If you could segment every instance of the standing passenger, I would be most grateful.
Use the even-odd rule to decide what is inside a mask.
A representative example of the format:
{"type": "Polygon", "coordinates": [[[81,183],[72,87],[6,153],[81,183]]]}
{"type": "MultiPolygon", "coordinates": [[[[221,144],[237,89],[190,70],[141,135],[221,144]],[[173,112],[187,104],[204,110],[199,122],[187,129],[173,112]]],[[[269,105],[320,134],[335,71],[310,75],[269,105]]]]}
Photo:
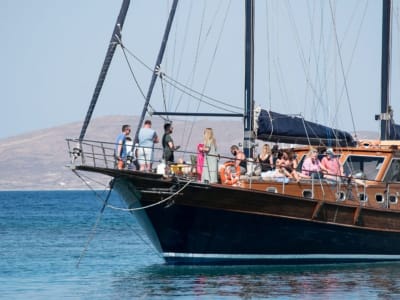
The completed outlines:
{"type": "Polygon", "coordinates": [[[218,170],[217,149],[216,141],[213,132],[212,128],[206,128],[204,132],[204,146],[203,144],[204,161],[202,171],[202,182],[214,183],[218,183],[218,178],[217,174],[218,170]]]}
{"type": "Polygon", "coordinates": [[[152,124],[150,120],[145,120],[143,128],[140,129],[138,136],[139,143],[138,154],[137,152],[138,157],[138,161],[140,165],[140,170],[150,171],[152,167],[153,157],[154,143],[158,143],[159,141],[157,134],[155,130],[151,128],[152,124]]]}
{"type": "Polygon", "coordinates": [[[164,134],[162,138],[163,156],[164,161],[165,159],[166,169],[167,173],[169,173],[169,165],[174,162],[174,151],[178,150],[181,146],[175,146],[172,138],[171,135],[173,131],[173,127],[170,123],[166,123],[164,126],[164,134]]]}
{"type": "Polygon", "coordinates": [[[197,146],[197,150],[196,167],[197,178],[200,182],[201,181],[203,168],[204,160],[204,154],[203,149],[204,145],[203,143],[199,143],[197,146]]]}
{"type": "Polygon", "coordinates": [[[122,131],[117,137],[115,144],[114,154],[116,162],[116,165],[118,169],[123,169],[124,167],[127,154],[126,143],[126,137],[130,134],[131,130],[131,126],[126,124],[122,126],[122,131]]]}

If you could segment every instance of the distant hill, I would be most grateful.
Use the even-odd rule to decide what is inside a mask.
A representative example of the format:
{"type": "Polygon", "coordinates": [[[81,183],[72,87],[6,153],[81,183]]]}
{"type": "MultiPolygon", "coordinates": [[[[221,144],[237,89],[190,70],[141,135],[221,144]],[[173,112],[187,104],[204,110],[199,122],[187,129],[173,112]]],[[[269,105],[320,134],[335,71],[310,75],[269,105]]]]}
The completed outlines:
{"type": "MultiPolygon", "coordinates": [[[[81,129],[82,121],[61,126],[32,132],[0,140],[0,190],[29,190],[80,189],[87,188],[84,182],[73,173],[67,166],[70,162],[67,146],[65,138],[78,138],[81,129]]],[[[198,120],[193,127],[189,122],[180,120],[173,123],[174,129],[173,135],[175,143],[184,150],[195,152],[197,145],[202,140],[204,127],[213,127],[217,141],[218,151],[221,155],[230,156],[229,149],[232,144],[237,144],[243,140],[241,120],[233,121],[210,119],[198,120]]],[[[115,138],[120,131],[122,124],[131,124],[134,130],[139,117],[119,116],[97,117],[92,121],[86,133],[86,139],[110,142],[114,142],[115,138]]],[[[85,180],[94,188],[101,189],[109,182],[109,178],[94,174],[85,174],[85,180]]],[[[161,138],[163,131],[163,121],[158,118],[153,118],[153,127],[161,138]]],[[[361,139],[377,138],[377,133],[361,132],[357,135],[361,139]]]]}

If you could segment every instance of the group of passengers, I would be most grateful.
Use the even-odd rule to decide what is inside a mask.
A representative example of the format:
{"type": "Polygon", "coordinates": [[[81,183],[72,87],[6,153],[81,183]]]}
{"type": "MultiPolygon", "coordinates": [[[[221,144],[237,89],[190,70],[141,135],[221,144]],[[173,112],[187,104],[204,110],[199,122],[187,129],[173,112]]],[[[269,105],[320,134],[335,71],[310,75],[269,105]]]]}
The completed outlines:
{"type": "Polygon", "coordinates": [[[339,178],[344,175],[343,168],[334,152],[332,148],[327,148],[321,161],[318,157],[318,152],[315,148],[311,148],[306,156],[300,170],[298,167],[299,162],[298,162],[296,153],[291,148],[288,152],[277,148],[276,144],[271,151],[269,144],[264,144],[262,151],[257,157],[256,162],[259,163],[262,172],[270,172],[274,170],[288,178],[294,179],[297,182],[304,178],[308,178],[319,179],[323,177],[327,179],[337,180],[339,178]]]}
{"type": "MultiPolygon", "coordinates": [[[[155,130],[151,128],[152,124],[150,120],[146,120],[142,128],[139,130],[136,144],[133,148],[133,142],[134,142],[130,136],[131,130],[131,126],[126,124],[122,126],[122,132],[117,136],[115,144],[114,154],[117,168],[122,169],[135,166],[138,169],[142,171],[148,171],[152,168],[154,144],[159,142],[159,139],[155,130]]],[[[172,139],[170,140],[165,139],[166,143],[172,142],[172,139]]],[[[164,144],[164,136],[163,138],[163,142],[164,144]]]]}
{"type": "MultiPolygon", "coordinates": [[[[343,175],[343,168],[334,152],[332,148],[327,148],[321,161],[318,157],[318,151],[314,148],[310,149],[299,171],[297,156],[295,152],[291,149],[286,151],[278,148],[277,144],[271,148],[268,144],[264,144],[261,151],[255,159],[255,163],[262,174],[274,172],[274,174],[292,179],[298,182],[303,178],[311,178],[315,179],[324,178],[336,180],[343,175]]],[[[123,169],[132,162],[127,158],[133,157],[137,158],[136,163],[136,168],[143,171],[150,171],[152,168],[154,144],[160,142],[155,130],[151,128],[151,120],[146,120],[143,127],[139,130],[137,147],[132,147],[133,142],[129,135],[132,128],[128,125],[122,125],[122,133],[118,135],[115,145],[116,168],[123,169]]],[[[212,128],[205,128],[203,136],[203,142],[198,145],[197,166],[198,179],[202,182],[209,183],[214,183],[218,182],[218,161],[220,156],[217,153],[217,145],[212,128]]],[[[236,145],[232,145],[230,150],[234,158],[223,171],[223,177],[229,178],[247,173],[247,160],[243,151],[236,145]]],[[[169,165],[174,162],[174,151],[178,150],[180,146],[175,146],[171,135],[174,127],[168,123],[164,125],[164,134],[162,138],[163,155],[163,159],[166,165],[166,173],[169,173],[169,165]]]]}

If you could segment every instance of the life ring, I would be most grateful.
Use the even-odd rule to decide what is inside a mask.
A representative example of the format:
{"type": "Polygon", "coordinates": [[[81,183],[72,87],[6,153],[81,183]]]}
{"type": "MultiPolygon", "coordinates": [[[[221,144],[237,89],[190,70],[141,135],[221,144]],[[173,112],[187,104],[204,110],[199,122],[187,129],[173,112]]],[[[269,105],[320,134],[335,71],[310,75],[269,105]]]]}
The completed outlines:
{"type": "Polygon", "coordinates": [[[226,176],[226,169],[230,167],[234,167],[236,163],[232,162],[225,162],[221,169],[220,170],[220,174],[221,182],[224,184],[232,185],[238,182],[240,175],[240,166],[237,166],[236,169],[236,174],[238,174],[238,176],[233,177],[230,171],[229,176],[226,176]]]}

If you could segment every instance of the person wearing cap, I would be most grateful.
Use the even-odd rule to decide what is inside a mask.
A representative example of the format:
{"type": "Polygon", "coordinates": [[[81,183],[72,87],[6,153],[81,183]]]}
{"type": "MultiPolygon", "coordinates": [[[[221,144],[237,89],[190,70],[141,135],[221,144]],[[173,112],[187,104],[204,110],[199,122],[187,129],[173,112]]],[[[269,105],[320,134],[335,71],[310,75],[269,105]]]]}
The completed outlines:
{"type": "Polygon", "coordinates": [[[321,165],[325,170],[326,168],[326,173],[324,176],[325,178],[335,180],[339,180],[341,176],[344,176],[343,167],[340,163],[338,158],[335,154],[332,148],[328,148],[325,153],[325,155],[322,159],[321,161],[321,165]]]}

